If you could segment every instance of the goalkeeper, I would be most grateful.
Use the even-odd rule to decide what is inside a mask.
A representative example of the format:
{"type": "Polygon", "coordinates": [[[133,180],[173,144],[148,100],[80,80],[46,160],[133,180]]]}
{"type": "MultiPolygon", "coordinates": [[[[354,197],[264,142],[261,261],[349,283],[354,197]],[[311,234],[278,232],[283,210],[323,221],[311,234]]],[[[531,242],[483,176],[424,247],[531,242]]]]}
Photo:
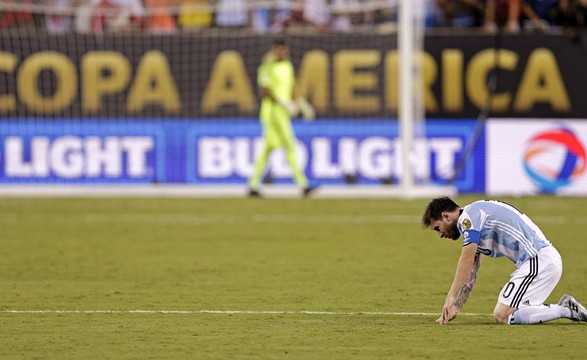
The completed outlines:
{"type": "Polygon", "coordinates": [[[289,58],[289,49],[285,41],[279,40],[274,43],[271,51],[264,58],[258,70],[257,79],[262,99],[261,103],[260,116],[263,131],[264,143],[263,147],[255,162],[254,172],[249,180],[249,196],[260,197],[259,186],[268,158],[272,151],[280,147],[286,148],[287,159],[293,172],[293,177],[296,183],[302,190],[304,196],[309,195],[312,189],[308,184],[308,180],[298,164],[295,151],[295,145],[296,141],[291,122],[291,116],[296,116],[298,110],[292,99],[295,82],[294,68],[289,58]]]}

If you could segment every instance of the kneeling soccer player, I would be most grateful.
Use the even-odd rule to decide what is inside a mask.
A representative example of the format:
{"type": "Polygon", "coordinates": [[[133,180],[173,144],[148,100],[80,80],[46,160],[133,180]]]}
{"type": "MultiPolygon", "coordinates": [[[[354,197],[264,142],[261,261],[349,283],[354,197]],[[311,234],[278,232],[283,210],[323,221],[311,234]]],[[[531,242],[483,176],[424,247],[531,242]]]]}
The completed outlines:
{"type": "Polygon", "coordinates": [[[562,261],[559,253],[538,227],[523,213],[511,205],[495,200],[483,200],[474,202],[461,209],[451,198],[441,197],[432,200],[426,208],[422,218],[422,225],[437,232],[441,238],[456,240],[462,235],[463,239],[463,246],[453,282],[445,301],[441,316],[436,320],[440,324],[445,324],[455,318],[466,302],[475,283],[482,256],[495,257],[507,257],[515,264],[516,269],[500,292],[493,314],[497,324],[535,324],[562,318],[566,318],[576,321],[587,321],[587,310],[576,298],[568,294],[563,295],[557,304],[543,304],[554,289],[562,275],[562,261]]]}

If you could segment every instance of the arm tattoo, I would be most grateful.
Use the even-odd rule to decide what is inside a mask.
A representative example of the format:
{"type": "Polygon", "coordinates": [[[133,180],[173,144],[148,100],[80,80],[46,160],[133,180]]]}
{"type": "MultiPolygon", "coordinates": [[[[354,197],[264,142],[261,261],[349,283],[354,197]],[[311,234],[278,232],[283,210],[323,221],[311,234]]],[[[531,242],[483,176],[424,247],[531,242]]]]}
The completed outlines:
{"type": "Polygon", "coordinates": [[[463,307],[469,296],[475,284],[481,260],[481,253],[476,253],[474,260],[473,268],[469,278],[463,285],[459,290],[454,304],[459,310],[463,307]]]}

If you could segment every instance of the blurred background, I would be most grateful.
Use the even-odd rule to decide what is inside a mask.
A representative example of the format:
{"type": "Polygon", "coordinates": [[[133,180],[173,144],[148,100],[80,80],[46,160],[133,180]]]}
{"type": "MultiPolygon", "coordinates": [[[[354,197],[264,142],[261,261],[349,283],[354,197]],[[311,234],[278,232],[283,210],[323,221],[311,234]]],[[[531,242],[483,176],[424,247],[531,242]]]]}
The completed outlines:
{"type": "MultiPolygon", "coordinates": [[[[410,0],[413,51],[416,77],[413,127],[415,135],[408,156],[402,148],[399,115],[401,73],[400,69],[401,1],[381,0],[5,0],[0,2],[0,182],[3,193],[29,192],[47,185],[82,185],[185,186],[218,194],[241,194],[252,171],[254,158],[261,145],[256,71],[275,38],[287,40],[297,76],[297,90],[316,109],[316,121],[293,120],[298,140],[298,158],[311,182],[321,188],[336,187],[342,196],[357,188],[377,189],[401,184],[403,162],[409,160],[414,186],[452,186],[460,193],[520,195],[533,194],[587,195],[586,155],[587,133],[587,85],[586,0],[410,0]]],[[[269,186],[292,186],[291,172],[282,153],[274,155],[264,182],[269,186]]]]}

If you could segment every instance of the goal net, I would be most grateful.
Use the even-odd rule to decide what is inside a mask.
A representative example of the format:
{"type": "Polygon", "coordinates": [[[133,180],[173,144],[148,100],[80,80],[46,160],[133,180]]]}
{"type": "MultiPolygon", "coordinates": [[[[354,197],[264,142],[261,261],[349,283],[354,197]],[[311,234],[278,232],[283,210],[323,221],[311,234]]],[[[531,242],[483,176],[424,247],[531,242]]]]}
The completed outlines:
{"type": "MultiPolygon", "coordinates": [[[[450,190],[439,186],[449,176],[434,169],[439,157],[429,145],[432,140],[425,130],[420,64],[424,36],[422,16],[425,1],[389,0],[357,1],[244,1],[138,1],[114,0],[76,1],[72,0],[22,1],[0,0],[0,153],[1,157],[0,184],[142,184],[191,185],[244,188],[253,170],[255,157],[262,145],[256,70],[275,39],[287,41],[296,73],[296,93],[312,104],[317,117],[312,123],[296,117],[292,121],[297,139],[297,157],[312,185],[319,185],[323,194],[393,194],[414,196],[450,190]]],[[[285,153],[278,151],[272,154],[264,181],[274,187],[294,183],[285,153]]]]}

